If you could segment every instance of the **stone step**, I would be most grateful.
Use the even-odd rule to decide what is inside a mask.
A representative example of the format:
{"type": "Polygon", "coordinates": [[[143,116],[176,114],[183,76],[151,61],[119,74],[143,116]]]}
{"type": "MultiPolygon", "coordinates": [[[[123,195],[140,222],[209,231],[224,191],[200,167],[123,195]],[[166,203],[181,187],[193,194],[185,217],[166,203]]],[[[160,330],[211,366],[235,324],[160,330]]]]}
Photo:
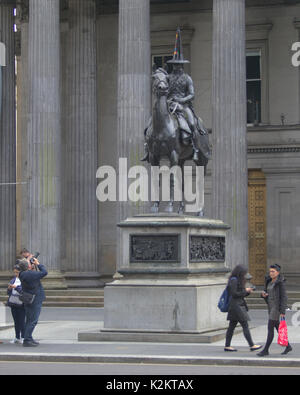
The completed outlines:
{"type": "Polygon", "coordinates": [[[267,305],[265,304],[253,304],[247,303],[249,309],[252,310],[265,310],[267,309],[267,305]]]}
{"type": "MultiPolygon", "coordinates": [[[[46,298],[43,304],[44,306],[53,307],[104,307],[104,289],[73,289],[69,290],[45,290],[46,298]]],[[[0,289],[0,302],[6,302],[7,298],[6,289],[0,289]]]]}
{"type": "MultiPolygon", "coordinates": [[[[79,300],[82,300],[88,302],[97,302],[99,301],[103,302],[104,298],[103,296],[58,296],[52,296],[46,295],[46,300],[49,301],[55,301],[55,300],[59,301],[63,301],[67,300],[71,302],[75,302],[79,300]]],[[[5,295],[0,295],[0,300],[4,300],[8,297],[5,295]]]]}
{"type": "Polygon", "coordinates": [[[96,308],[103,308],[104,306],[104,301],[92,302],[86,302],[82,300],[79,300],[75,302],[67,301],[48,301],[47,298],[45,302],[44,300],[43,306],[50,307],[77,307],[96,308]]]}
{"type": "MultiPolygon", "coordinates": [[[[287,290],[288,297],[292,297],[297,298],[295,297],[300,297],[300,288],[298,292],[298,290],[287,290]]],[[[249,298],[260,298],[260,297],[262,290],[261,288],[261,290],[257,290],[251,293],[248,297],[249,298]]]]}
{"type": "MultiPolygon", "coordinates": [[[[266,302],[261,298],[253,298],[247,297],[246,301],[248,302],[246,303],[253,303],[262,304],[266,304],[266,302]]],[[[292,304],[296,302],[300,302],[300,298],[288,297],[288,304],[292,304]]]]}
{"type": "MultiPolygon", "coordinates": [[[[251,295],[250,294],[247,298],[247,305],[252,309],[265,309],[267,308],[267,304],[265,303],[264,299],[260,297],[261,291],[261,290],[253,292],[251,295]]],[[[294,291],[296,290],[290,291],[288,289],[287,293],[288,301],[288,307],[290,307],[291,308],[294,303],[300,302],[300,291],[294,291]]]]}
{"type": "MultiPolygon", "coordinates": [[[[45,290],[46,295],[53,296],[61,295],[62,296],[103,296],[104,294],[104,290],[103,288],[99,289],[95,289],[91,288],[87,289],[81,289],[76,289],[56,290],[51,290],[49,289],[45,290]]],[[[7,288],[3,289],[4,288],[0,289],[0,295],[6,295],[6,289],[7,288]]]]}

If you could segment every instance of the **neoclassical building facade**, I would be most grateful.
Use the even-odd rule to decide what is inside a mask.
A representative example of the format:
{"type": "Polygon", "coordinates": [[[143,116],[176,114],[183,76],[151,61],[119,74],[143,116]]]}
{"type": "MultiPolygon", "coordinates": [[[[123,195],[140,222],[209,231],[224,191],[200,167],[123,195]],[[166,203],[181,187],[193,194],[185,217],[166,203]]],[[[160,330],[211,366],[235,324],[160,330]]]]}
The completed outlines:
{"type": "Polygon", "coordinates": [[[193,106],[210,130],[213,153],[205,183],[205,215],[223,220],[232,227],[228,235],[227,262],[230,266],[240,263],[247,264],[256,284],[262,284],[268,263],[280,262],[290,283],[300,283],[300,69],[292,63],[292,45],[300,40],[300,3],[296,0],[0,0],[0,40],[6,47],[6,66],[2,67],[2,93],[0,131],[0,277],[5,279],[12,268],[16,254],[22,247],[41,252],[41,258],[48,268],[53,287],[99,287],[112,278],[118,266],[118,221],[147,209],[146,205],[126,202],[98,202],[96,196],[98,167],[108,165],[118,169],[118,158],[128,158],[128,166],[138,164],[143,154],[143,131],[151,112],[151,69],[153,62],[161,67],[172,54],[177,26],[181,28],[184,54],[191,62],[185,69],[193,78],[196,95],[193,106]]]}

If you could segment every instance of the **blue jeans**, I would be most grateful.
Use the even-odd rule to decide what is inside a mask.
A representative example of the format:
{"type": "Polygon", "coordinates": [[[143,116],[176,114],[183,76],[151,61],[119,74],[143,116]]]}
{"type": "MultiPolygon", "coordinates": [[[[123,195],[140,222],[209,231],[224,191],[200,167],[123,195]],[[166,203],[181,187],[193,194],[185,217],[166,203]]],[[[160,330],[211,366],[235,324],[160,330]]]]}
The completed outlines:
{"type": "Polygon", "coordinates": [[[25,310],[26,318],[24,336],[24,342],[29,342],[33,340],[32,335],[33,332],[38,322],[38,321],[41,311],[43,300],[42,298],[36,297],[34,301],[31,305],[25,305],[25,310]]]}

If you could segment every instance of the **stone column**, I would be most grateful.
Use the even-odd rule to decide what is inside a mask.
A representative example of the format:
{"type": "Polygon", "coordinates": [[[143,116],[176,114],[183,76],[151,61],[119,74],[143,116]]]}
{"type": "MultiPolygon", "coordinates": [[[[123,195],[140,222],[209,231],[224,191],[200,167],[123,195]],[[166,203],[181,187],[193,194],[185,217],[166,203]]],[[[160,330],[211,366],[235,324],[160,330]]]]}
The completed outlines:
{"type": "MultiPolygon", "coordinates": [[[[141,165],[140,159],[143,155],[143,150],[144,136],[143,132],[150,115],[151,91],[151,55],[150,32],[150,0],[119,0],[119,40],[118,109],[118,131],[117,135],[118,153],[118,158],[127,158],[128,169],[132,166],[137,165],[141,165]]],[[[144,210],[144,203],[133,203],[129,201],[119,202],[118,209],[118,220],[120,221],[144,210]]],[[[119,179],[127,176],[127,174],[119,174],[119,179]]]]}
{"type": "Polygon", "coordinates": [[[19,251],[28,245],[28,229],[27,229],[29,221],[27,208],[28,206],[28,179],[27,170],[28,144],[27,139],[28,129],[27,125],[28,121],[28,85],[29,81],[28,76],[28,31],[29,9],[27,8],[28,4],[19,0],[17,3],[17,25],[19,44],[19,56],[17,64],[17,84],[18,88],[17,93],[17,102],[18,106],[17,111],[17,189],[17,250],[19,251]]]}
{"type": "Polygon", "coordinates": [[[214,0],[213,11],[213,134],[213,209],[214,217],[222,220],[231,227],[227,239],[227,254],[226,261],[231,268],[238,264],[248,265],[248,237],[247,182],[246,97],[246,78],[245,25],[245,0],[214,0]]]}
{"type": "Polygon", "coordinates": [[[33,251],[41,251],[41,260],[46,266],[48,270],[59,271],[61,259],[61,137],[60,114],[60,14],[60,0],[30,0],[29,4],[28,61],[29,82],[28,91],[28,216],[28,248],[33,251]]]}
{"type": "Polygon", "coordinates": [[[2,79],[2,94],[0,117],[0,245],[1,257],[0,270],[10,272],[15,262],[16,254],[16,155],[16,116],[15,93],[15,52],[14,29],[14,6],[12,2],[0,0],[0,42],[4,43],[6,50],[6,65],[1,69],[2,79]]]}
{"type": "Polygon", "coordinates": [[[78,277],[82,280],[85,274],[95,278],[98,271],[97,252],[97,201],[96,194],[97,182],[96,178],[97,164],[97,81],[96,76],[97,72],[96,49],[96,9],[95,0],[69,0],[69,30],[66,34],[65,40],[66,74],[65,89],[66,95],[65,116],[64,195],[65,231],[66,250],[65,263],[66,276],[78,277]]]}
{"type": "MultiPolygon", "coordinates": [[[[119,5],[119,69],[118,92],[118,158],[127,158],[128,164],[128,168],[135,165],[141,165],[140,159],[143,155],[143,149],[144,137],[143,132],[150,115],[151,85],[151,56],[150,33],[150,0],[120,0],[119,5]]],[[[121,220],[141,210],[142,207],[128,201],[120,204],[119,218],[121,220]]]]}

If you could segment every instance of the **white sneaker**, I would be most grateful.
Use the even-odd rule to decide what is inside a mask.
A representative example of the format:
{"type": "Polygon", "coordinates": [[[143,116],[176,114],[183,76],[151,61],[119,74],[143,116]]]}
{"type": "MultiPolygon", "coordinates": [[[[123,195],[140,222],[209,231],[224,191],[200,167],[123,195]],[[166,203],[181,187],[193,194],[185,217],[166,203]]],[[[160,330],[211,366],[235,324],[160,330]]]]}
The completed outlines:
{"type": "Polygon", "coordinates": [[[21,344],[22,342],[22,340],[16,338],[12,340],[9,342],[12,344],[21,344]]]}

